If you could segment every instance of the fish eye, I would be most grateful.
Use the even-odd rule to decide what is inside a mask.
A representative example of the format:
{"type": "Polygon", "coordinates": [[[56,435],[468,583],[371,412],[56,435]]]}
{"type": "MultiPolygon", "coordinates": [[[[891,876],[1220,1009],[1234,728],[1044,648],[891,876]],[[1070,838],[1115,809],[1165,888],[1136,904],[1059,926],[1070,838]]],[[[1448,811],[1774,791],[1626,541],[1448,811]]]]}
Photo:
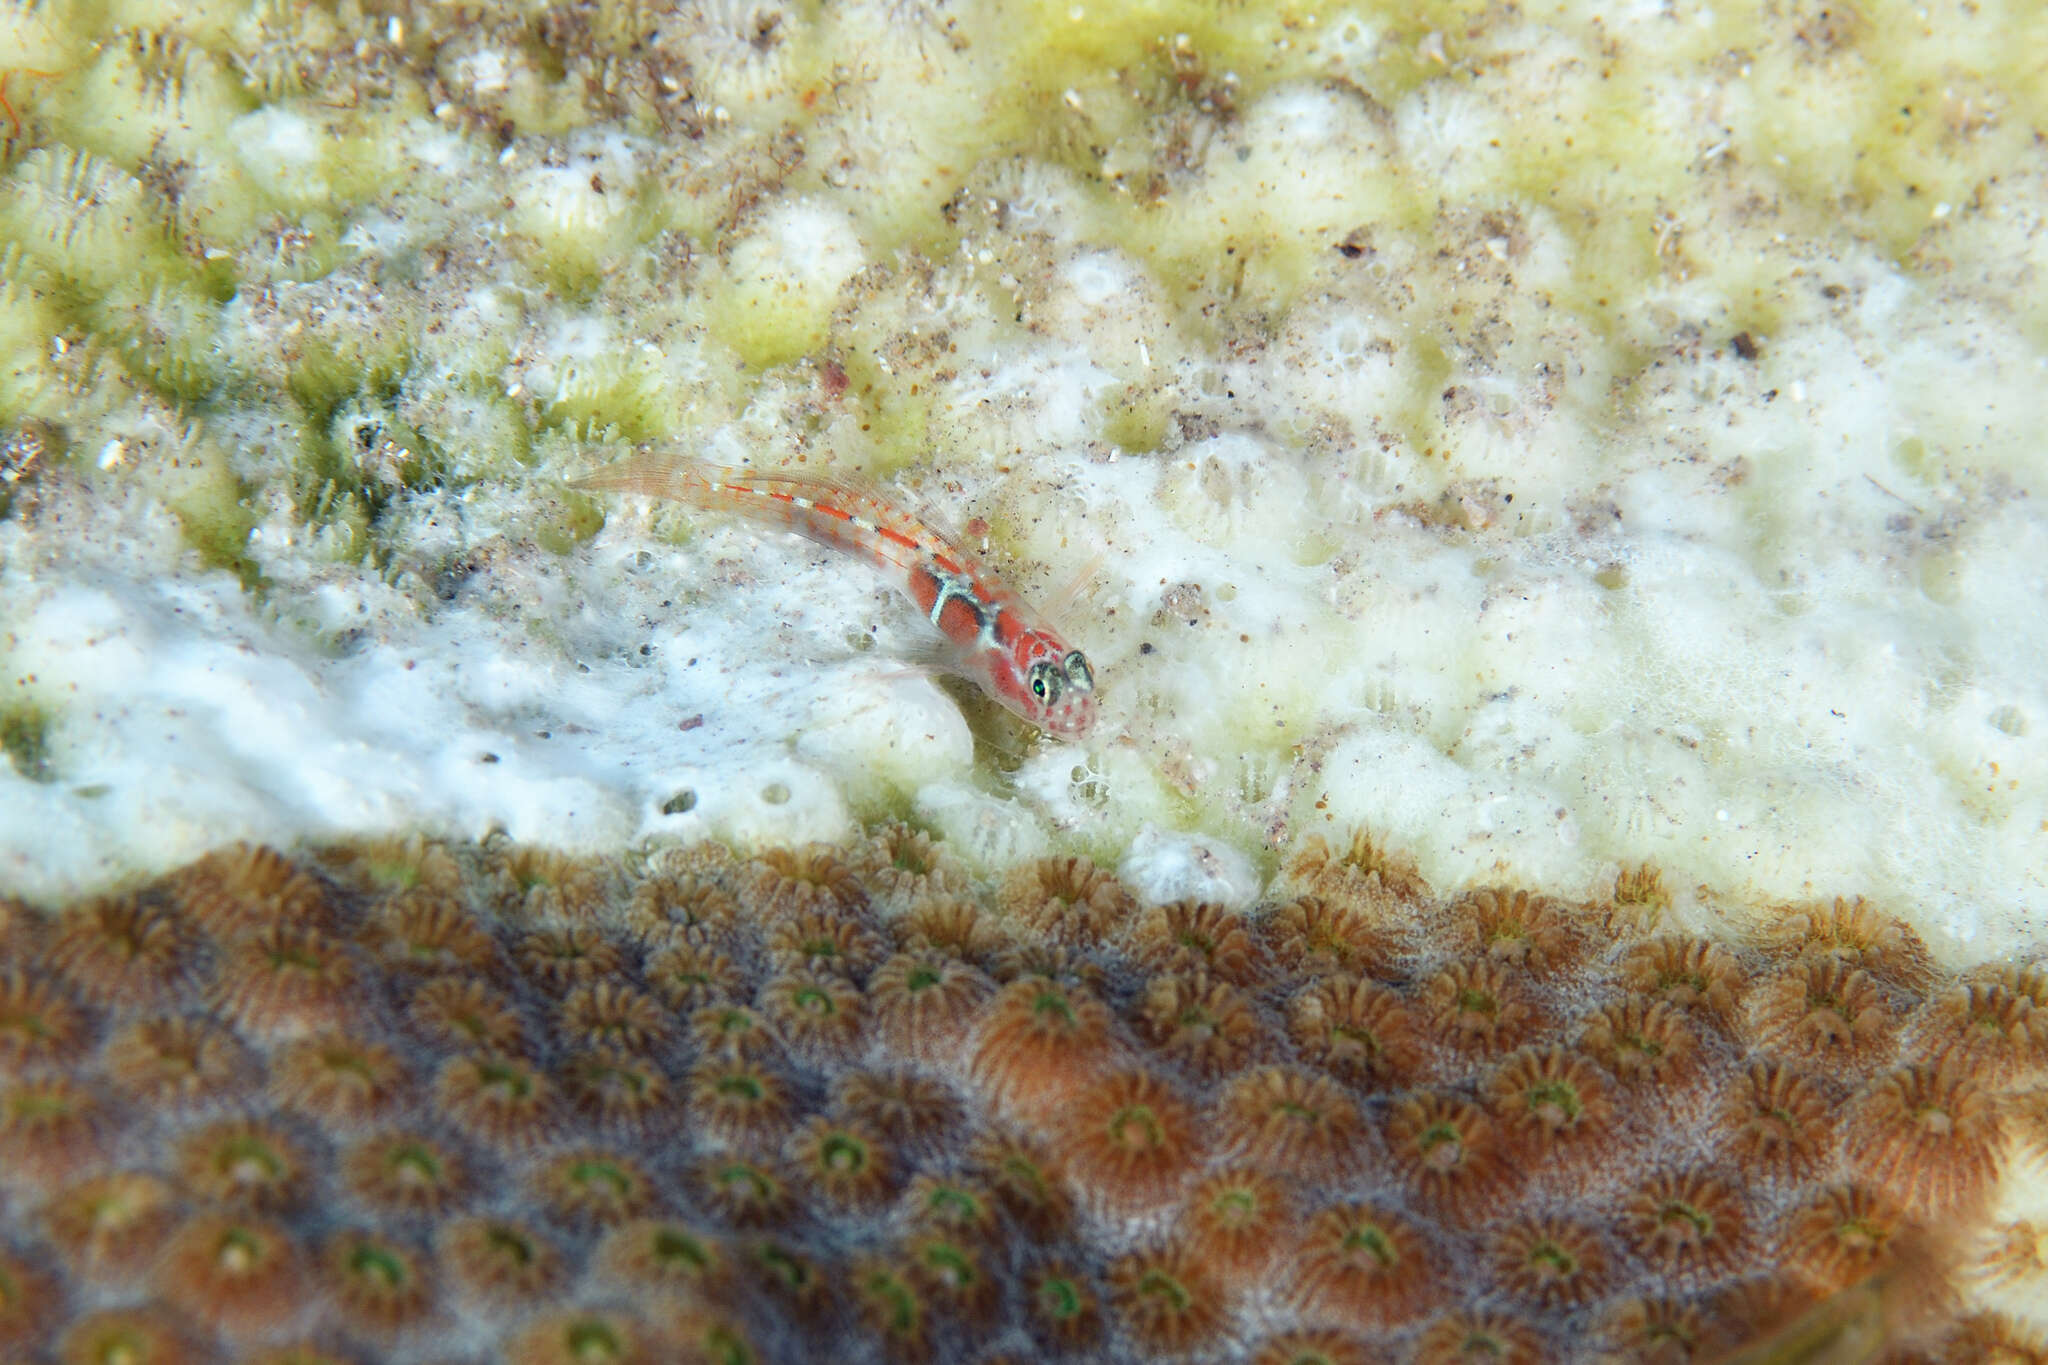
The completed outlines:
{"type": "Polygon", "coordinates": [[[1047,661],[1041,661],[1031,665],[1028,675],[1028,686],[1033,695],[1042,701],[1050,702],[1057,697],[1061,687],[1061,675],[1057,666],[1047,661]]]}
{"type": "Polygon", "coordinates": [[[1085,657],[1079,650],[1069,652],[1063,663],[1064,671],[1072,684],[1081,690],[1093,690],[1092,670],[1085,657]]]}

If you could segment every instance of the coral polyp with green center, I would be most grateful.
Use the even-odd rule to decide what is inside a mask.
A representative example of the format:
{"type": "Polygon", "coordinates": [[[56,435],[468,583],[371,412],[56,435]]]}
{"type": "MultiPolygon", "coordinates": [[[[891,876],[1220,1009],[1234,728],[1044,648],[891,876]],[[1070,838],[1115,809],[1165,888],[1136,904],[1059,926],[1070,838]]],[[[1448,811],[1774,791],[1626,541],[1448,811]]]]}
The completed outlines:
{"type": "MultiPolygon", "coordinates": [[[[980,1348],[1118,1359],[1220,1359],[1255,1337],[1341,1353],[1606,1360],[1655,1338],[1688,1359],[1839,1318],[1884,1285],[1889,1347],[1953,1361],[2025,1331],[1962,1305],[1977,1286],[2026,1293],[2045,1281],[2001,1202],[2043,1150],[2034,1107],[2042,1059],[1947,1045],[1940,1005],[1965,987],[1930,963],[1865,989],[1864,1074],[1813,1069],[1810,1031],[1784,1023],[1841,975],[1839,939],[1780,933],[1706,945],[1624,928],[1613,904],[1550,898],[1543,922],[1587,948],[1532,973],[1470,958],[1506,903],[1360,881],[1338,903],[1379,922],[1368,972],[1302,976],[1300,903],[1282,898],[1240,913],[1185,903],[1078,921],[1017,888],[1046,881],[1119,905],[1132,893],[1105,870],[1060,859],[989,882],[952,873],[946,892],[1014,945],[978,968],[931,941],[931,918],[851,870],[892,868],[900,829],[844,853],[698,850],[689,897],[716,917],[650,920],[650,903],[677,894],[673,857],[589,861],[459,845],[437,850],[431,936],[454,956],[388,950],[422,891],[365,874],[377,863],[348,845],[293,858],[231,849],[135,892],[147,921],[90,900],[24,924],[0,973],[8,1074],[0,1090],[9,1255],[56,1288],[42,1312],[6,1320],[26,1347],[113,1329],[89,1286],[118,1285],[133,1320],[248,1349],[311,1339],[379,1361],[480,1340],[537,1357],[659,1359],[718,1341],[762,1359],[981,1359],[980,1348]],[[118,943],[186,943],[197,1016],[119,1021],[119,1000],[33,983],[115,929],[118,943]],[[1237,1006],[1262,1024],[1250,1048],[1192,1050],[1156,1020],[1189,946],[1230,967],[1237,1006]],[[251,970],[329,973],[343,960],[363,1001],[345,1034],[279,1031],[284,1001],[327,1003],[322,988],[269,988],[277,1005],[251,1010],[251,970]],[[652,979],[681,947],[715,945],[727,960],[717,1003],[670,1027],[652,979]],[[1518,1049],[1474,1047],[1471,1028],[1412,1024],[1511,982],[1528,1008],[1518,1049]],[[793,919],[889,953],[791,972],[774,952],[793,919]],[[427,999],[518,1021],[484,1034],[424,1022],[427,999]],[[851,1016],[891,1022],[838,1041],[804,1002],[814,994],[851,1016]],[[571,898],[509,893],[512,866],[540,869],[571,898]],[[318,937],[263,922],[284,905],[326,926],[318,937]]],[[[1864,914],[1861,943],[1905,942],[1896,922],[1864,914]]]]}

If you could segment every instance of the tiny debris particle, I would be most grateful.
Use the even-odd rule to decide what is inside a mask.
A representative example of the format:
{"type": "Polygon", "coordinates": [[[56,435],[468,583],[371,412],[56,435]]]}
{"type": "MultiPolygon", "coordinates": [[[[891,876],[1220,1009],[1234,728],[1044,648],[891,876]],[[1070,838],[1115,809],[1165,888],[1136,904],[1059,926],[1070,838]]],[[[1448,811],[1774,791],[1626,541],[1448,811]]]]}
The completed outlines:
{"type": "Polygon", "coordinates": [[[679,730],[686,732],[700,728],[704,723],[704,716],[700,712],[679,722],[679,730]]]}
{"type": "Polygon", "coordinates": [[[1737,356],[1744,361],[1752,361],[1756,359],[1759,351],[1756,341],[1746,330],[1736,334],[1731,340],[1731,346],[1737,356]]]}

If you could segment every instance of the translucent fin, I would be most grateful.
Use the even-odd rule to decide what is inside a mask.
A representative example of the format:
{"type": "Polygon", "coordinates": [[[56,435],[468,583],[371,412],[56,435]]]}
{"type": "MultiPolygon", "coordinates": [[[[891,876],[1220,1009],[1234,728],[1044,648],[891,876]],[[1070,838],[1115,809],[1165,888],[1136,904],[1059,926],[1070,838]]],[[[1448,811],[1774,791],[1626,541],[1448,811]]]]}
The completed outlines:
{"type": "Polygon", "coordinates": [[[1048,599],[1043,610],[1044,618],[1056,626],[1063,627],[1071,619],[1069,614],[1098,577],[1107,559],[1107,551],[1098,551],[1068,582],[1065,586],[1048,599]]]}

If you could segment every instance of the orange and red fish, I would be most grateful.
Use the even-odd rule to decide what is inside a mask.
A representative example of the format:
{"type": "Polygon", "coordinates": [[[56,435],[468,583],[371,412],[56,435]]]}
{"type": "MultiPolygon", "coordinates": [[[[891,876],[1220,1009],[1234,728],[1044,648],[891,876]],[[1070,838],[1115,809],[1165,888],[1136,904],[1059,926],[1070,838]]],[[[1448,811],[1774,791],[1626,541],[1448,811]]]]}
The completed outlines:
{"type": "Polygon", "coordinates": [[[1060,738],[1076,738],[1089,731],[1095,716],[1095,683],[1088,660],[1042,620],[971,553],[918,517],[890,503],[878,493],[841,480],[794,472],[718,466],[683,454],[646,452],[571,482],[577,488],[655,496],[737,513],[864,559],[886,573],[945,637],[949,666],[975,681],[990,697],[1029,722],[1060,738]]]}

